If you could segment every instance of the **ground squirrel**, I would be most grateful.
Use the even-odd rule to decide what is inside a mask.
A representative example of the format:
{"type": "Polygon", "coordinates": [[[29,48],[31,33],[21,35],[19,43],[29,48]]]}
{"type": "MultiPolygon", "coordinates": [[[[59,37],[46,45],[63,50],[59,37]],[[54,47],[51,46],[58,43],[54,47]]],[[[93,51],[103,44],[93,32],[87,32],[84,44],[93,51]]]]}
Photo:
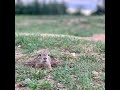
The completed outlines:
{"type": "Polygon", "coordinates": [[[35,68],[33,67],[38,68],[48,69],[52,70],[52,66],[53,68],[58,66],[59,64],[60,66],[60,61],[56,60],[53,56],[52,57],[47,49],[43,49],[36,57],[37,58],[32,59],[32,60],[27,62],[23,65],[28,66],[35,68]]]}
{"type": "Polygon", "coordinates": [[[35,58],[36,63],[35,67],[42,67],[47,68],[51,70],[52,70],[51,63],[51,59],[49,55],[49,51],[46,49],[45,49],[36,57],[38,58],[35,58]]]}

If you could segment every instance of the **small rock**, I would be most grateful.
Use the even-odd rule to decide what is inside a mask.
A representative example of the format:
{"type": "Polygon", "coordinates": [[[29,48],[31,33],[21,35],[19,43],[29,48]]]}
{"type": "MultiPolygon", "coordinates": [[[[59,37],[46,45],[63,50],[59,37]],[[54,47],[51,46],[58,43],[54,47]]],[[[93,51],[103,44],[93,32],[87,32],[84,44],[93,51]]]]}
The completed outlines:
{"type": "Polygon", "coordinates": [[[23,82],[24,84],[28,84],[32,81],[28,78],[24,80],[23,82]]]}
{"type": "Polygon", "coordinates": [[[98,76],[92,78],[96,79],[100,79],[100,77],[98,76]]]}
{"type": "Polygon", "coordinates": [[[70,53],[73,55],[71,56],[76,56],[75,53],[70,53]]]}
{"type": "Polygon", "coordinates": [[[98,77],[99,73],[95,71],[92,71],[93,76],[98,77]]]}
{"type": "Polygon", "coordinates": [[[57,83],[57,87],[60,88],[65,88],[65,86],[61,85],[63,84],[57,83]]]}
{"type": "Polygon", "coordinates": [[[22,45],[18,45],[19,49],[21,46],[22,45]]]}

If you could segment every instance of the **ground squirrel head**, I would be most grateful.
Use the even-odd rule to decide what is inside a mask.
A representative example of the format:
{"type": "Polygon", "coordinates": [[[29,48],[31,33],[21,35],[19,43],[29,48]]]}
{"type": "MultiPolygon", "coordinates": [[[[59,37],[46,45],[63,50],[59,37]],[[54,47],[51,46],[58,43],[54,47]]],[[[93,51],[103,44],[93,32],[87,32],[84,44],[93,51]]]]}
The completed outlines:
{"type": "Polygon", "coordinates": [[[45,63],[50,62],[50,60],[49,51],[46,49],[45,49],[39,54],[40,58],[41,59],[39,59],[41,63],[45,63]]]}

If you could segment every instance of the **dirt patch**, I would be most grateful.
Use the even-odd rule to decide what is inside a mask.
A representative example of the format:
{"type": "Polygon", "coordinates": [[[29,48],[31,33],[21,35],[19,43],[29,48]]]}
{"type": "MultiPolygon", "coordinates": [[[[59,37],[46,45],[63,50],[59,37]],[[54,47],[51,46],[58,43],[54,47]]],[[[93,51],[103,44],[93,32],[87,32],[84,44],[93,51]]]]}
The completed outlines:
{"type": "Polygon", "coordinates": [[[24,86],[22,86],[22,83],[16,83],[15,86],[15,90],[30,90],[28,87],[24,86]]]}
{"type": "Polygon", "coordinates": [[[93,35],[92,37],[86,37],[89,39],[95,41],[105,41],[105,35],[103,34],[95,34],[97,35],[93,35]]]}
{"type": "MultiPolygon", "coordinates": [[[[31,60],[23,63],[25,67],[26,66],[35,68],[39,68],[44,69],[44,65],[42,64],[38,64],[40,65],[36,67],[37,62],[38,61],[34,60],[34,58],[31,60]]],[[[60,65],[62,63],[60,61],[55,59],[55,58],[52,57],[51,60],[51,64],[52,68],[54,68],[60,65]]]]}
{"type": "Polygon", "coordinates": [[[23,55],[24,57],[24,54],[22,54],[21,49],[17,47],[15,49],[15,60],[16,60],[20,59],[23,55]]]}

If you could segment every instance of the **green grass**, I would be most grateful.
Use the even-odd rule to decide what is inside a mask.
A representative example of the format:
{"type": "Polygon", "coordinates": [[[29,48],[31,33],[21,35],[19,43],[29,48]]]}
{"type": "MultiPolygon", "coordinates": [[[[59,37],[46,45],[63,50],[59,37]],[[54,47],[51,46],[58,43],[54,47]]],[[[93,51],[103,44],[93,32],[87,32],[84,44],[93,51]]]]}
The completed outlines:
{"type": "MultiPolygon", "coordinates": [[[[100,72],[104,69],[104,60],[105,47],[103,42],[97,42],[82,40],[77,39],[73,39],[66,37],[61,37],[63,38],[57,37],[51,37],[33,36],[16,36],[16,40],[15,43],[16,47],[21,44],[21,48],[25,54],[26,53],[28,56],[32,55],[28,53],[32,53],[33,51],[45,48],[49,48],[51,55],[63,61],[64,63],[62,66],[55,68],[53,72],[51,72],[52,77],[53,76],[56,81],[60,82],[70,89],[71,90],[100,90],[102,87],[102,90],[104,90],[104,84],[99,86],[97,86],[95,87],[90,84],[94,81],[91,74],[93,70],[100,72]],[[78,54],[77,56],[77,60],[74,59],[74,58],[70,53],[71,53],[74,52],[78,54]],[[70,52],[69,53],[69,54],[65,54],[62,50],[66,50],[70,52]],[[74,67],[70,68],[69,65],[72,63],[74,67]],[[92,53],[96,53],[98,55],[92,55],[92,53]],[[76,78],[73,78],[72,75],[76,76],[76,78]],[[85,55],[82,55],[83,54],[85,55]]],[[[16,80],[19,81],[23,81],[27,78],[29,78],[32,80],[40,80],[44,78],[44,76],[50,73],[47,71],[38,70],[30,68],[21,68],[21,67],[15,72],[19,72],[16,75],[16,80]],[[21,70],[23,71],[20,71],[21,70]]],[[[50,85],[45,83],[45,87],[43,84],[44,88],[46,88],[50,85]]],[[[104,76],[101,76],[101,81],[104,80],[104,76]]],[[[36,85],[40,87],[42,87],[41,85],[39,86],[38,84],[36,85]]],[[[104,83],[104,81],[102,82],[104,83]]],[[[54,86],[53,88],[55,88],[54,86]]]]}
{"type": "Polygon", "coordinates": [[[15,16],[15,27],[16,33],[22,32],[21,33],[25,32],[32,33],[41,33],[39,34],[43,33],[56,34],[61,34],[77,36],[92,36],[94,34],[98,34],[105,33],[105,23],[104,25],[105,21],[105,16],[93,16],[87,17],[83,16],[79,17],[81,16],[70,16],[64,15],[66,16],[15,16]]]}
{"type": "Polygon", "coordinates": [[[84,40],[72,39],[68,37],[60,37],[62,38],[56,37],[50,37],[34,36],[16,36],[15,42],[15,46],[19,46],[20,45],[23,50],[29,52],[34,52],[32,51],[37,50],[42,48],[57,49],[64,49],[69,51],[70,52],[76,52],[80,53],[81,51],[81,53],[86,52],[87,47],[88,48],[91,48],[90,51],[88,49],[87,52],[93,52],[91,51],[99,52],[103,52],[105,51],[105,47],[103,42],[99,42],[89,41],[84,40]],[[85,49],[82,48],[84,47],[85,49]]]}
{"type": "Polygon", "coordinates": [[[32,68],[30,68],[22,66],[17,66],[15,67],[16,71],[16,81],[22,81],[26,79],[26,78],[30,78],[32,80],[38,80],[43,78],[47,73],[47,71],[39,70],[32,68]]]}
{"type": "Polygon", "coordinates": [[[50,82],[43,80],[42,80],[38,83],[38,87],[37,88],[41,90],[54,90],[53,86],[50,82]]]}
{"type": "MultiPolygon", "coordinates": [[[[64,86],[70,90],[105,90],[105,42],[97,41],[99,42],[85,40],[77,39],[65,36],[66,37],[54,37],[48,36],[42,37],[44,36],[30,35],[27,36],[23,35],[16,35],[15,38],[15,44],[16,50],[18,49],[19,50],[20,49],[22,53],[27,56],[18,59],[18,62],[19,61],[15,66],[15,79],[16,83],[19,82],[24,82],[28,78],[32,81],[28,83],[27,84],[27,88],[28,87],[32,90],[57,90],[58,87],[55,86],[55,83],[60,83],[64,86]],[[48,48],[50,52],[50,56],[51,55],[62,62],[62,65],[59,66],[55,68],[53,68],[53,71],[49,72],[48,70],[44,70],[27,67],[22,65],[20,62],[26,61],[31,58],[34,53],[35,52],[44,48],[48,48]],[[48,74],[52,76],[53,78],[54,83],[51,83],[51,82],[44,79],[48,74]],[[99,78],[94,79],[92,72],[93,71],[97,71],[99,74],[99,78]],[[72,56],[71,52],[72,53],[76,53],[76,57],[72,56]]],[[[67,16],[48,16],[50,17],[44,16],[15,16],[16,20],[16,33],[24,33],[24,32],[32,34],[36,33],[39,34],[44,33],[51,34],[49,33],[56,34],[60,34],[78,36],[90,36],[94,34],[104,33],[104,16],[92,16],[88,17],[82,16],[83,17],[75,16],[69,16],[65,15],[67,16]],[[72,19],[77,19],[81,18],[86,20],[84,21],[75,21],[72,19]],[[73,22],[72,22],[68,20],[73,20],[73,22]],[[67,23],[71,22],[70,25],[67,23]]]]}

